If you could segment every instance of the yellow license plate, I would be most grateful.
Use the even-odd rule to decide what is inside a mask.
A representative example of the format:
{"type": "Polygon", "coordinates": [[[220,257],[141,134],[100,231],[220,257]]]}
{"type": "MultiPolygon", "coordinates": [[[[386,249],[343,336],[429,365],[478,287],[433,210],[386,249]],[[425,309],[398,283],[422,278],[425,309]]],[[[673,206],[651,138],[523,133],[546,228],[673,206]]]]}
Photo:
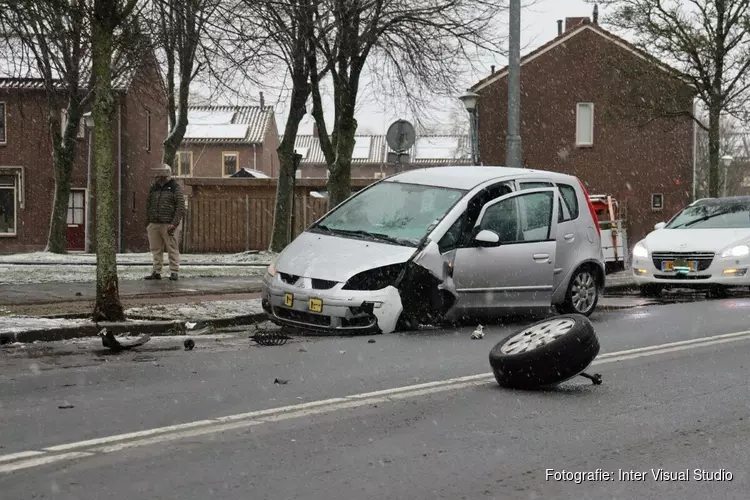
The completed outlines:
{"type": "Polygon", "coordinates": [[[690,271],[697,271],[697,261],[665,261],[664,264],[664,269],[662,270],[669,271],[673,271],[677,267],[688,267],[690,271]]]}
{"type": "Polygon", "coordinates": [[[284,305],[287,307],[292,307],[294,302],[294,298],[293,294],[289,293],[285,293],[284,298],[284,305]]]}
{"type": "Polygon", "coordinates": [[[323,302],[321,299],[311,298],[309,302],[309,310],[312,312],[320,313],[323,309],[323,302]]]}

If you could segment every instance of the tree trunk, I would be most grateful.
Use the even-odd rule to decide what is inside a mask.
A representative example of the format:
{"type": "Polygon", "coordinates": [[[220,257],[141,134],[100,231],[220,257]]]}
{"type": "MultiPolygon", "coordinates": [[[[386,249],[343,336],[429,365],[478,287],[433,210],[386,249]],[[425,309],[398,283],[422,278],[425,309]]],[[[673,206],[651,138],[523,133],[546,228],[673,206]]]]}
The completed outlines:
{"type": "Polygon", "coordinates": [[[294,160],[294,146],[300,123],[306,112],[305,105],[310,92],[308,85],[304,84],[295,84],[292,91],[292,98],[288,117],[285,127],[283,139],[277,150],[280,164],[279,176],[277,182],[277,189],[272,236],[269,251],[274,252],[281,252],[290,241],[291,230],[291,213],[293,194],[292,184],[296,174],[296,166],[294,160]]]}
{"type": "Polygon", "coordinates": [[[332,209],[347,199],[351,193],[351,167],[353,150],[355,145],[355,136],[357,128],[357,122],[354,117],[355,105],[348,90],[342,90],[339,95],[340,113],[339,118],[335,126],[336,144],[336,149],[334,161],[330,168],[330,173],[327,183],[328,195],[328,210],[332,209]]]}
{"type": "MultiPolygon", "coordinates": [[[[175,175],[180,174],[177,172],[176,155],[178,150],[183,140],[188,123],[189,82],[181,82],[178,99],[178,107],[176,111],[176,122],[171,124],[172,128],[167,138],[164,142],[163,158],[163,162],[171,166],[175,175]]],[[[174,95],[169,98],[174,100],[174,95]]]]}
{"type": "Polygon", "coordinates": [[[720,157],[720,128],[721,106],[713,102],[709,107],[709,132],[708,136],[709,162],[709,173],[708,177],[709,181],[709,197],[718,197],[722,195],[720,187],[720,175],[719,171],[720,157]]]}
{"type": "Polygon", "coordinates": [[[124,313],[120,300],[116,261],[115,241],[114,142],[114,118],[116,111],[116,102],[111,83],[111,67],[114,34],[104,23],[114,12],[116,5],[104,0],[96,0],[92,25],[92,46],[93,52],[94,96],[93,116],[95,125],[94,136],[94,161],[96,172],[97,212],[96,223],[97,285],[96,301],[93,315],[95,320],[118,321],[125,321],[124,313]]]}
{"type": "Polygon", "coordinates": [[[57,133],[61,124],[59,120],[51,120],[52,140],[54,145],[53,158],[53,164],[55,176],[55,191],[46,251],[61,254],[66,253],[67,239],[67,214],[72,181],[72,171],[77,150],[76,138],[78,130],[78,124],[83,115],[79,105],[75,104],[68,107],[68,122],[62,136],[57,133]]]}

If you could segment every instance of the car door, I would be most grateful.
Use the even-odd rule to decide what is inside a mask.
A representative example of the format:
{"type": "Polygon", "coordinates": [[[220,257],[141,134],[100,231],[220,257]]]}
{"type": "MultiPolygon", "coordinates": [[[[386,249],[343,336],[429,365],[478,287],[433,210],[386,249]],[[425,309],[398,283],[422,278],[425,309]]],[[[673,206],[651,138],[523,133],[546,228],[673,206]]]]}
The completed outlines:
{"type": "Polygon", "coordinates": [[[510,193],[489,202],[483,207],[468,242],[456,250],[452,268],[453,280],[458,296],[458,307],[469,309],[502,309],[550,307],[553,287],[556,252],[556,229],[559,205],[556,199],[556,188],[545,188],[510,193]],[[478,242],[477,237],[482,230],[497,235],[497,243],[478,242]]]}
{"type": "Polygon", "coordinates": [[[557,242],[554,275],[554,290],[561,284],[579,260],[580,237],[578,227],[575,220],[578,215],[578,205],[574,188],[565,184],[552,182],[542,178],[526,178],[517,180],[517,187],[518,191],[557,186],[560,208],[557,219],[557,242]],[[569,195],[568,190],[572,190],[572,200],[569,195]]]}

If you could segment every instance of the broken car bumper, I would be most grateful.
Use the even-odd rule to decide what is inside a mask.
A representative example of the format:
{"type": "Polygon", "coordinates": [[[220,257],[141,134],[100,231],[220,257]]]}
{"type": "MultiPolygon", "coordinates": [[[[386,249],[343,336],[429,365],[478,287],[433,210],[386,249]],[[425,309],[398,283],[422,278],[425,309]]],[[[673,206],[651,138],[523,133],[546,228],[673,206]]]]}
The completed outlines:
{"type": "Polygon", "coordinates": [[[397,289],[391,286],[379,290],[369,291],[360,291],[342,290],[343,283],[339,283],[329,289],[316,289],[306,286],[291,285],[281,280],[279,276],[266,275],[263,282],[262,291],[263,306],[270,320],[279,325],[330,333],[367,333],[376,332],[389,333],[395,330],[398,319],[402,311],[400,295],[397,289]]]}

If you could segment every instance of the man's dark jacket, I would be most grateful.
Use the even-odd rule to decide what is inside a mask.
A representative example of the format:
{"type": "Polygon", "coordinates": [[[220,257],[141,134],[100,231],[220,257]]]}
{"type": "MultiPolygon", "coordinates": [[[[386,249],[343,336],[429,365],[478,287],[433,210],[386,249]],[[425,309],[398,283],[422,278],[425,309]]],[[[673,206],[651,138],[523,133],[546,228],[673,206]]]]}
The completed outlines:
{"type": "Polygon", "coordinates": [[[176,226],[180,223],[185,211],[185,200],[181,186],[174,179],[170,179],[166,184],[162,185],[157,182],[152,185],[149,194],[147,204],[147,217],[149,223],[160,223],[170,224],[176,226]]]}

